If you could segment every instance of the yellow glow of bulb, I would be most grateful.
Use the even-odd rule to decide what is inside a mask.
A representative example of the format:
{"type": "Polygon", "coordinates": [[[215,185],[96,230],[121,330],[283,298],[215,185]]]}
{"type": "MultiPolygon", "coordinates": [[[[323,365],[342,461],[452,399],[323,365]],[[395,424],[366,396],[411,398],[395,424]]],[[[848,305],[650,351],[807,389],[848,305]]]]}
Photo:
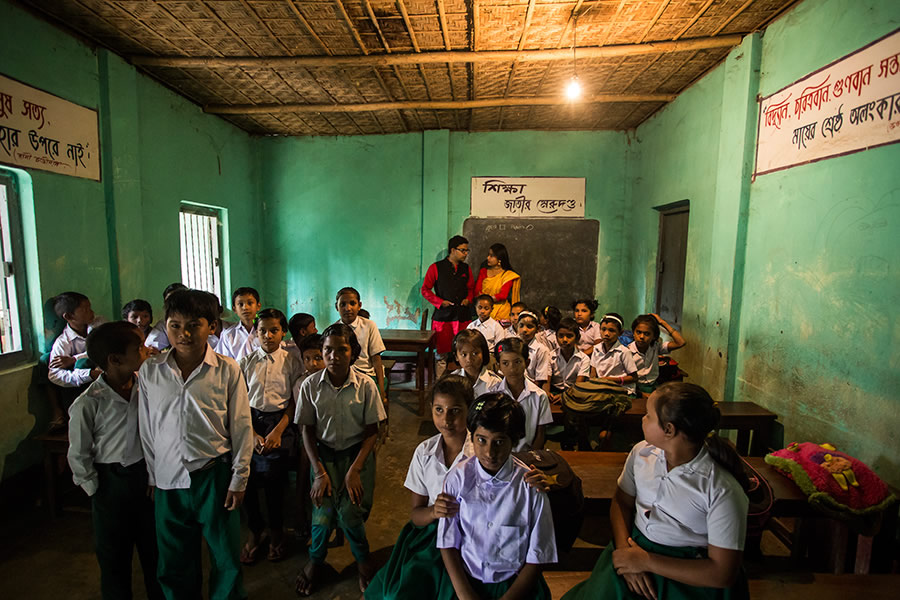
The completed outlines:
{"type": "Polygon", "coordinates": [[[574,100],[578,99],[581,95],[581,86],[577,78],[578,77],[573,77],[567,86],[566,91],[566,95],[569,100],[574,100]]]}

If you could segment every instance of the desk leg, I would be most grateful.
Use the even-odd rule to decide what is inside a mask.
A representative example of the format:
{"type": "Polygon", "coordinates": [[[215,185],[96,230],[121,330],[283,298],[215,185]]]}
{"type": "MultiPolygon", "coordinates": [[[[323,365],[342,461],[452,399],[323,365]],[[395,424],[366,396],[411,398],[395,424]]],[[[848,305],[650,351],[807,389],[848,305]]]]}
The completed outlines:
{"type": "Polygon", "coordinates": [[[772,428],[773,424],[771,421],[767,421],[766,423],[756,428],[753,432],[752,440],[749,452],[749,456],[765,456],[768,452],[768,445],[770,442],[772,435],[772,428]]]}
{"type": "Polygon", "coordinates": [[[741,456],[747,456],[750,445],[750,430],[744,429],[738,429],[737,434],[736,449],[741,456]]]}
{"type": "Polygon", "coordinates": [[[417,353],[416,378],[416,386],[418,393],[418,401],[419,399],[418,412],[419,416],[423,416],[425,411],[425,401],[424,397],[425,393],[424,389],[425,387],[424,375],[425,357],[426,350],[419,350],[417,353]]]}

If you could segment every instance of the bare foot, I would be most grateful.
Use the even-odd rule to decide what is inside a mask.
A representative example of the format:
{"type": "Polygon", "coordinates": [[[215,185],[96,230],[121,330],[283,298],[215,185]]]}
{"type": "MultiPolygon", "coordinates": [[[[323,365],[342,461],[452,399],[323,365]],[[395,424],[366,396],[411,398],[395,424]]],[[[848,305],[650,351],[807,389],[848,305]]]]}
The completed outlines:
{"type": "Polygon", "coordinates": [[[305,597],[311,595],[314,589],[318,579],[321,566],[309,561],[298,575],[296,579],[296,593],[305,597]]]}
{"type": "Polygon", "coordinates": [[[370,559],[367,560],[358,564],[359,582],[360,591],[364,593],[375,574],[375,569],[370,559]]]}

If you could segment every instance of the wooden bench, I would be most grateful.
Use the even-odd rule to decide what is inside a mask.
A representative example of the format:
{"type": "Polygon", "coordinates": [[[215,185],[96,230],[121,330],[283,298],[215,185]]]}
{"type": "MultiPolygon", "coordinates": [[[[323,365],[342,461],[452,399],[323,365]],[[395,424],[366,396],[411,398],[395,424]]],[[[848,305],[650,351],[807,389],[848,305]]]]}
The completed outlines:
{"type": "MultiPolygon", "coordinates": [[[[845,523],[824,517],[810,506],[804,493],[787,477],[765,462],[763,457],[749,457],[746,461],[770,483],[775,501],[771,513],[772,517],[804,519],[822,519],[832,531],[829,564],[836,573],[843,573],[848,551],[848,544],[854,540],[845,523]]],[[[567,461],[575,473],[581,478],[587,509],[605,514],[617,488],[617,479],[623,468],[628,454],[623,452],[591,452],[561,451],[560,455],[567,461]]],[[[889,572],[891,565],[894,533],[898,522],[898,508],[896,504],[893,509],[885,512],[880,532],[875,536],[856,536],[856,556],[854,571],[859,574],[873,572],[889,572]]]]}
{"type": "MultiPolygon", "coordinates": [[[[749,580],[750,597],[756,600],[854,600],[862,598],[866,600],[893,600],[897,598],[900,587],[900,575],[838,575],[817,573],[780,576],[776,578],[754,579],[749,580]]],[[[550,588],[552,599],[558,599],[578,583],[587,579],[591,573],[579,571],[545,571],[544,576],[550,588]]]]}
{"type": "Polygon", "coordinates": [[[41,442],[44,450],[44,469],[46,501],[51,517],[56,517],[59,513],[59,495],[57,483],[57,466],[60,456],[66,457],[69,446],[68,431],[63,431],[59,433],[47,433],[35,436],[36,440],[41,442]]]}
{"type": "MultiPolygon", "coordinates": [[[[764,456],[768,450],[767,446],[771,437],[772,429],[777,418],[776,414],[751,402],[723,402],[718,404],[721,414],[719,429],[729,430],[733,429],[738,431],[736,447],[741,455],[764,456]]],[[[628,428],[640,428],[641,421],[646,412],[646,398],[634,398],[632,402],[632,407],[617,419],[616,424],[628,428]]],[[[563,423],[563,409],[561,405],[551,405],[551,412],[554,418],[554,422],[559,424],[563,423]]]]}

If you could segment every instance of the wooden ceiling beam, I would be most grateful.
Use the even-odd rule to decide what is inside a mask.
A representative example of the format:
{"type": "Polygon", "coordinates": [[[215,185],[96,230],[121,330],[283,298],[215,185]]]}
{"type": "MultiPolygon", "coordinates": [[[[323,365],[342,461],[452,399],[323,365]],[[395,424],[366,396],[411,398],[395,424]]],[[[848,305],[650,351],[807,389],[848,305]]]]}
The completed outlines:
{"type": "MultiPolygon", "coordinates": [[[[476,100],[438,101],[417,101],[347,104],[309,104],[207,105],[203,111],[211,114],[275,114],[285,112],[365,112],[385,110],[454,110],[508,106],[563,105],[572,103],[561,96],[526,98],[496,98],[476,100]]],[[[586,97],[578,104],[637,102],[671,102],[676,98],[676,94],[629,94],[625,95],[606,94],[586,97]]]]}
{"type": "MultiPolygon", "coordinates": [[[[346,56],[220,57],[183,57],[131,56],[130,60],[134,65],[185,68],[247,67],[264,68],[293,68],[355,66],[382,66],[450,63],[477,63],[525,61],[570,61],[572,57],[571,49],[561,49],[480,51],[447,51],[346,56]]],[[[577,48],[578,59],[606,58],[733,47],[741,43],[741,34],[681,40],[577,48]]]]}
{"type": "Polygon", "coordinates": [[[352,22],[341,0],[334,0],[335,5],[353,37],[360,49],[363,55],[368,55],[368,50],[362,40],[358,31],[352,22]]]}
{"type": "Polygon", "coordinates": [[[436,0],[438,13],[439,23],[446,50],[451,50],[451,44],[449,36],[449,31],[446,22],[446,14],[444,0],[436,0]]]}
{"type": "Polygon", "coordinates": [[[524,48],[531,23],[534,11],[536,0],[529,0],[522,32],[518,46],[518,51],[522,51],[524,48]]]}
{"type": "Polygon", "coordinates": [[[740,7],[723,22],[713,33],[713,35],[717,35],[723,30],[737,17],[752,4],[756,0],[746,0],[744,4],[740,7]]]}
{"type": "Polygon", "coordinates": [[[333,53],[319,36],[297,6],[293,0],[287,0],[288,5],[298,20],[307,32],[316,42],[326,55],[332,55],[333,53]]]}
{"type": "Polygon", "coordinates": [[[708,0],[690,20],[685,27],[680,30],[672,39],[673,41],[681,38],[699,19],[709,8],[715,0],[708,0]]]}
{"type": "Polygon", "coordinates": [[[671,0],[664,0],[661,4],[659,9],[652,19],[648,25],[646,29],[638,41],[643,42],[654,26],[658,21],[671,2],[671,0]]]}
{"type": "Polygon", "coordinates": [[[363,0],[363,5],[374,28],[386,52],[391,53],[392,51],[378,23],[378,20],[371,6],[370,0],[363,0]]]}

